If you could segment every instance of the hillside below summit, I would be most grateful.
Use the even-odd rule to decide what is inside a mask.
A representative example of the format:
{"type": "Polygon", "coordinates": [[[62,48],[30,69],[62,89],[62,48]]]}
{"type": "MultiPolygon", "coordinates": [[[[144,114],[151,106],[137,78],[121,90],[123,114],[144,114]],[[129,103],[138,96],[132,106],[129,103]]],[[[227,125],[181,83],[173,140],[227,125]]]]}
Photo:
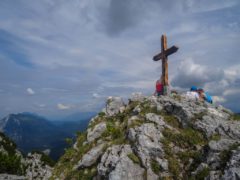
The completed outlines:
{"type": "Polygon", "coordinates": [[[211,180],[220,179],[240,179],[240,121],[238,116],[221,106],[217,106],[203,102],[188,100],[182,95],[161,96],[159,97],[152,96],[148,97],[135,93],[126,105],[120,97],[114,97],[107,99],[106,108],[90,121],[88,128],[84,133],[79,134],[77,140],[71,148],[67,149],[54,168],[52,179],[92,179],[99,180],[103,179],[118,180],[134,180],[181,179],[207,179],[211,180]]]}

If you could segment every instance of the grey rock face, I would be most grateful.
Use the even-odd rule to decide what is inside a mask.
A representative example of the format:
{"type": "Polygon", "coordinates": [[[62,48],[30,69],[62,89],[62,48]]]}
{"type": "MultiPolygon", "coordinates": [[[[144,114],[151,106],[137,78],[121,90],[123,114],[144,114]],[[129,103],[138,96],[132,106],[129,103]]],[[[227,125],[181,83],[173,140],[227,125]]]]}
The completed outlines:
{"type": "Polygon", "coordinates": [[[131,116],[128,120],[128,126],[130,126],[134,121],[139,120],[139,117],[137,116],[131,116]]]}
{"type": "Polygon", "coordinates": [[[228,150],[230,146],[238,142],[236,140],[226,139],[221,139],[218,141],[210,141],[208,145],[210,146],[208,147],[212,150],[210,151],[219,152],[224,150],[228,150]]]}
{"type": "Polygon", "coordinates": [[[141,109],[139,105],[135,107],[133,111],[134,114],[139,114],[141,111],[141,109]]]}
{"type": "Polygon", "coordinates": [[[163,137],[163,136],[160,130],[152,123],[146,123],[139,127],[133,128],[130,129],[128,135],[129,139],[134,142],[134,147],[135,145],[136,152],[140,158],[142,163],[146,168],[150,168],[150,165],[151,157],[157,158],[155,157],[163,158],[164,153],[163,150],[162,145],[160,141],[161,137],[163,137]]]}
{"type": "Polygon", "coordinates": [[[153,113],[150,113],[146,114],[146,120],[153,122],[159,125],[159,126],[163,126],[166,125],[166,124],[162,118],[160,117],[162,116],[159,116],[153,113]]]}
{"type": "Polygon", "coordinates": [[[144,169],[139,166],[141,165],[135,164],[130,158],[129,160],[128,154],[129,154],[133,153],[131,148],[130,145],[116,145],[107,149],[103,156],[102,156],[100,164],[98,166],[98,172],[100,176],[104,178],[108,177],[109,180],[141,180],[145,179],[143,177],[144,169]]]}
{"type": "Polygon", "coordinates": [[[195,128],[196,128],[204,132],[205,132],[206,136],[209,137],[217,133],[218,134],[219,134],[227,139],[228,138],[238,140],[240,139],[240,122],[238,121],[232,122],[234,121],[228,121],[230,120],[226,119],[226,116],[217,116],[210,113],[204,116],[203,117],[201,121],[198,121],[194,124],[195,128]]]}
{"type": "Polygon", "coordinates": [[[74,169],[82,168],[84,167],[88,167],[94,164],[98,159],[103,152],[103,148],[105,144],[100,144],[93,148],[88,152],[84,155],[77,165],[77,166],[74,167],[74,169]]]}
{"type": "Polygon", "coordinates": [[[223,180],[228,179],[235,180],[239,180],[240,178],[240,147],[239,145],[238,149],[234,150],[231,158],[228,163],[226,168],[224,172],[224,176],[222,178],[223,180]]]}
{"type": "Polygon", "coordinates": [[[137,92],[139,93],[132,93],[130,100],[131,98],[131,101],[143,101],[145,97],[141,92],[137,92]]]}
{"type": "Polygon", "coordinates": [[[221,171],[210,171],[209,174],[205,179],[208,180],[219,180],[221,176],[221,171]]]}
{"type": "Polygon", "coordinates": [[[52,167],[51,167],[47,165],[43,162],[41,160],[41,154],[33,153],[35,154],[29,153],[25,161],[26,164],[28,168],[27,168],[26,172],[26,176],[28,180],[47,180],[51,177],[52,173],[52,167]]]}
{"type": "Polygon", "coordinates": [[[100,137],[102,133],[106,130],[106,123],[104,122],[102,122],[98,124],[92,129],[90,127],[87,131],[87,141],[90,142],[91,142],[100,137]]]}
{"type": "Polygon", "coordinates": [[[120,112],[124,111],[125,107],[125,105],[123,99],[119,97],[112,97],[108,98],[106,106],[106,113],[108,116],[112,116],[120,112]]]}
{"type": "Polygon", "coordinates": [[[23,176],[12,175],[8,174],[0,174],[0,180],[27,180],[27,178],[23,176]]]}

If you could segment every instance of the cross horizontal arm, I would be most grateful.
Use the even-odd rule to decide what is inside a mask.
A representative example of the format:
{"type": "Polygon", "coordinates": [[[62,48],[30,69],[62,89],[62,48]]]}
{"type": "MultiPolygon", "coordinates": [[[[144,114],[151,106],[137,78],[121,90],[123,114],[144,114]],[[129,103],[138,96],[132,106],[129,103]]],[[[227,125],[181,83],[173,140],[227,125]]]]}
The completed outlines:
{"type": "MultiPolygon", "coordinates": [[[[178,51],[176,50],[180,49],[176,46],[172,46],[171,48],[167,49],[164,53],[166,57],[176,52],[178,51]]],[[[163,59],[163,53],[162,52],[158,54],[153,57],[153,60],[156,61],[163,59]]]]}

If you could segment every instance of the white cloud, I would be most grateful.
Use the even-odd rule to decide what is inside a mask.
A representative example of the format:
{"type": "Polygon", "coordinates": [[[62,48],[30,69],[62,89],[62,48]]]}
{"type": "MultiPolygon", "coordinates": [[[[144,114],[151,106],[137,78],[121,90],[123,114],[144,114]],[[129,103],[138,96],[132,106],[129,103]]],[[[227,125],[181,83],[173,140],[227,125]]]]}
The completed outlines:
{"type": "Polygon", "coordinates": [[[35,91],[31,88],[27,88],[27,90],[26,90],[29,95],[34,95],[35,93],[35,91]]]}
{"type": "Polygon", "coordinates": [[[239,95],[240,93],[240,88],[236,89],[226,89],[223,93],[224,96],[239,95]]]}
{"type": "Polygon", "coordinates": [[[72,108],[72,106],[70,105],[65,105],[61,103],[58,103],[57,106],[58,109],[61,110],[67,110],[72,108]]]}
{"type": "Polygon", "coordinates": [[[95,98],[97,98],[101,97],[98,93],[94,93],[91,95],[95,98]]]}
{"type": "Polygon", "coordinates": [[[46,106],[46,104],[39,104],[40,109],[41,108],[45,108],[46,106]]]}

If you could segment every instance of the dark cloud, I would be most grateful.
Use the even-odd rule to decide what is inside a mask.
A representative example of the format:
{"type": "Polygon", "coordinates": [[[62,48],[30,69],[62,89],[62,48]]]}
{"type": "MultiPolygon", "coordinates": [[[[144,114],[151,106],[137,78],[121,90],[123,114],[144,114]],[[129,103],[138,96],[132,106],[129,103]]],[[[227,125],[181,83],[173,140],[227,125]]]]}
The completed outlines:
{"type": "Polygon", "coordinates": [[[143,12],[144,14],[142,7],[142,0],[139,1],[139,4],[136,3],[136,1],[122,0],[111,0],[109,6],[106,11],[107,12],[102,12],[102,21],[105,26],[106,30],[109,35],[116,35],[129,28],[134,26],[140,22],[142,18],[143,12]]]}

